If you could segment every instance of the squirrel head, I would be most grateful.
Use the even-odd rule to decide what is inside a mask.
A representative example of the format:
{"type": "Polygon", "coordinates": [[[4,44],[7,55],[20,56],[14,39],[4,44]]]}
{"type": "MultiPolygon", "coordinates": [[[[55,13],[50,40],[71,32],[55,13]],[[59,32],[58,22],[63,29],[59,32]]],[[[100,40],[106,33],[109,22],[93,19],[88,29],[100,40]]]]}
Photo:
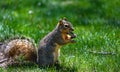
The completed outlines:
{"type": "Polygon", "coordinates": [[[68,19],[65,18],[60,20],[59,21],[57,26],[59,31],[61,32],[63,40],[66,42],[64,43],[71,43],[76,42],[72,39],[77,37],[76,36],[73,32],[74,30],[74,28],[70,22],[66,20],[68,19]]]}
{"type": "Polygon", "coordinates": [[[66,18],[62,19],[60,19],[58,23],[58,29],[63,32],[74,31],[74,29],[71,23],[69,21],[68,22],[66,18]]]}

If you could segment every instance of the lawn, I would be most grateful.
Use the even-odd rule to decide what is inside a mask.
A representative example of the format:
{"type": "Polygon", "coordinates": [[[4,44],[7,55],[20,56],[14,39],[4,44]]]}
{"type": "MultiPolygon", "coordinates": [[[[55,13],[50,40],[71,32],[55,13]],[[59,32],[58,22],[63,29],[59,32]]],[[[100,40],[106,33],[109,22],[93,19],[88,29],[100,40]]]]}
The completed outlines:
{"type": "Polygon", "coordinates": [[[61,48],[61,54],[60,58],[61,64],[62,67],[59,69],[55,69],[54,67],[43,69],[38,68],[38,66],[34,64],[27,64],[22,66],[14,67],[9,67],[5,69],[0,68],[0,72],[57,72],[55,71],[62,72],[119,72],[120,70],[120,4],[119,0],[68,0],[0,0],[0,41],[4,41],[2,40],[7,39],[10,37],[19,36],[25,36],[29,37],[34,40],[36,45],[38,45],[39,41],[48,33],[53,29],[54,29],[60,18],[66,17],[73,25],[75,29],[75,33],[77,34],[77,38],[74,40],[78,41],[74,44],[70,44],[66,45],[61,48]]]}

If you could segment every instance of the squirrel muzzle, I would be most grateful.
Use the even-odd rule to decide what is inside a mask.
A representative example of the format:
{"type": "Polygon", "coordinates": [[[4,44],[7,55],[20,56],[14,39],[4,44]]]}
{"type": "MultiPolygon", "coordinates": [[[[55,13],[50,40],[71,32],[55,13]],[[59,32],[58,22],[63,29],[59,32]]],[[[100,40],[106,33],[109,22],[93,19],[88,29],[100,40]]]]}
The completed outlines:
{"type": "Polygon", "coordinates": [[[76,41],[73,39],[77,37],[77,35],[72,32],[71,32],[67,34],[66,39],[70,41],[71,43],[75,43],[76,41]]]}

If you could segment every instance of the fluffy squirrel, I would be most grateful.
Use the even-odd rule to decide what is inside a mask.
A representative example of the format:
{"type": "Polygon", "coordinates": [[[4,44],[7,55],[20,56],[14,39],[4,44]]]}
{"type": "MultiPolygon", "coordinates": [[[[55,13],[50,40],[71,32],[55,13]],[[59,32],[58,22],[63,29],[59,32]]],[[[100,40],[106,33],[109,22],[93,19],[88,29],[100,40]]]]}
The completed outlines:
{"type": "Polygon", "coordinates": [[[23,60],[32,62],[37,63],[39,67],[43,67],[55,65],[59,64],[59,62],[58,58],[60,55],[60,47],[69,43],[73,43],[75,42],[74,38],[76,38],[76,35],[72,32],[74,32],[74,29],[71,23],[64,18],[59,21],[57,25],[53,31],[52,31],[42,39],[41,38],[39,45],[38,50],[37,52],[36,47],[33,41],[32,40],[25,37],[19,37],[8,40],[4,42],[0,42],[0,67],[6,67],[11,64],[14,64],[19,57],[23,57],[23,60]]]}

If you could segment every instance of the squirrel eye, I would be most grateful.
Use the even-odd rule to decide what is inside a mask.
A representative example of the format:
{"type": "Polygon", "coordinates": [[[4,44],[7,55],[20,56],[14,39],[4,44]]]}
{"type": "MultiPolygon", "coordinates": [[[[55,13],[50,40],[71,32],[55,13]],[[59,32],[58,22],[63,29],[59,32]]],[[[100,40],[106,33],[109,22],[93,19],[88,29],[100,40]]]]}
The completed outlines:
{"type": "Polygon", "coordinates": [[[68,25],[64,25],[65,28],[68,28],[68,25]]]}

